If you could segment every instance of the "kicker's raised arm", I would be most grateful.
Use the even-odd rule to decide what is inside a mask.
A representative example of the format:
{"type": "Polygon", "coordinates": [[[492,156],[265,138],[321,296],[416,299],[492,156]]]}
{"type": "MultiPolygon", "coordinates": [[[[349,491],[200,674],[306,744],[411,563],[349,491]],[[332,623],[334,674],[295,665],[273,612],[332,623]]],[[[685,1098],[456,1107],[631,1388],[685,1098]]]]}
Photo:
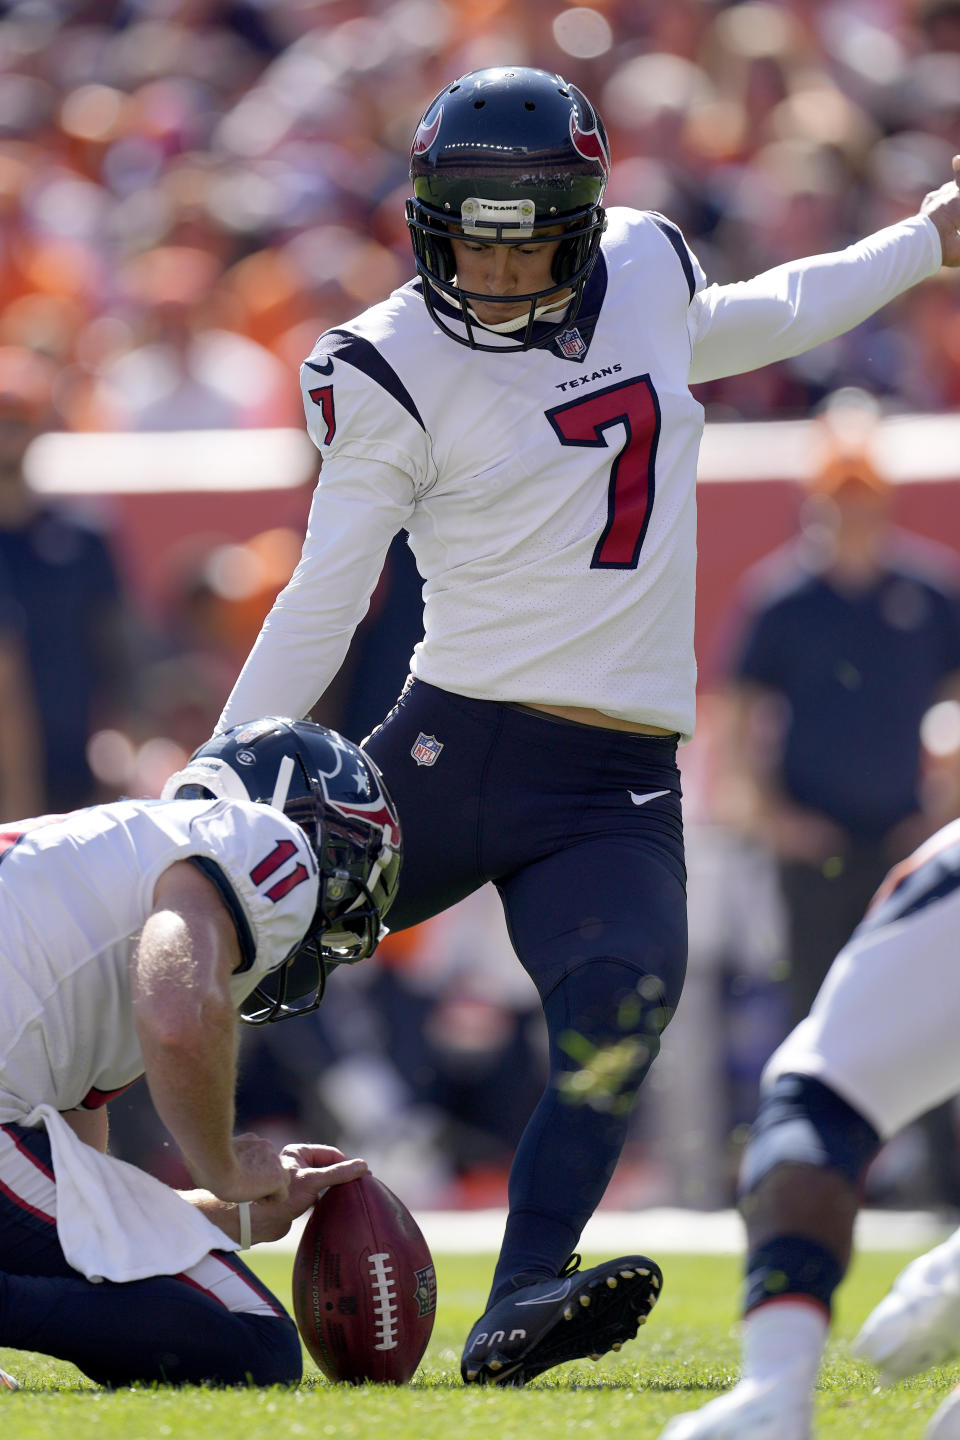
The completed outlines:
{"type": "Polygon", "coordinates": [[[850,330],[912,286],[935,273],[942,263],[940,239],[932,219],[919,215],[875,233],[845,250],[786,263],[744,282],[710,286],[694,297],[689,314],[692,349],[691,384],[748,371],[794,356],[850,330]]]}
{"type": "Polygon", "coordinates": [[[848,331],[915,284],[936,272],[941,266],[960,267],[960,156],[953,156],[954,178],[926,196],[917,215],[873,234],[839,252],[805,258],[776,267],[748,281],[708,287],[693,298],[688,320],[692,345],[691,384],[755,369],[800,353],[848,331]]]}

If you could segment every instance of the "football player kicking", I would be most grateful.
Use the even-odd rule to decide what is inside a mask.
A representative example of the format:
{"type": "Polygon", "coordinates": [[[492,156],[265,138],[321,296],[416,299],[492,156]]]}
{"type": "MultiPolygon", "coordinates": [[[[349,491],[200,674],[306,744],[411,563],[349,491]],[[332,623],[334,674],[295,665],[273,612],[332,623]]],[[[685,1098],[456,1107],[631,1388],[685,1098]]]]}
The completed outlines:
{"type": "Polygon", "coordinates": [[[418,277],[355,320],[324,333],[301,371],[308,426],[323,460],[300,565],[270,613],[220,717],[222,727],[275,711],[305,715],[336,675],[396,531],[406,529],[424,582],[424,635],[411,662],[412,677],[394,709],[364,745],[383,771],[404,825],[405,869],[390,924],[401,930],[435,914],[490,880],[499,887],[515,949],[541,995],[550,1039],[551,1079],[520,1140],[509,1180],[509,1215],[485,1313],[467,1340],[461,1369],[466,1382],[520,1384],[560,1361],[600,1353],[632,1337],[658,1294],[659,1271],[638,1255],[580,1272],[567,1264],[617,1165],[636,1095],[679,999],[687,960],[685,880],[677,746],[694,728],[695,474],[704,413],[687,386],[781,360],[843,332],[943,265],[960,265],[960,196],[953,180],[925,199],[922,211],[837,254],[802,259],[743,283],[711,287],[677,227],[656,212],[602,208],[610,162],[604,125],[584,93],[555,74],[521,67],[480,70],[451,83],[429,104],[413,138],[408,222],[418,277]]]}
{"type": "MultiPolygon", "coordinates": [[[[764,1070],[758,1115],[742,1161],[741,1186],[747,1245],[741,1379],[732,1391],[668,1423],[661,1440],[810,1440],[813,1394],[830,1322],[832,1295],[848,1268],[863,1178],[878,1149],[895,1132],[960,1090],[960,1053],[956,1041],[960,1012],[960,971],[955,961],[960,918],[960,821],[954,821],[891,871],[850,940],[837,957],[808,1015],[774,1053],[764,1070]]],[[[946,1360],[960,1351],[960,1240],[955,1237],[909,1266],[863,1327],[853,1348],[881,1367],[881,1378],[889,1382],[946,1360]]],[[[960,1440],[960,1395],[951,1396],[932,1419],[926,1440],[960,1440]]]]}
{"type": "Polygon", "coordinates": [[[399,822],[373,763],[335,733],[308,723],[269,719],[211,741],[167,787],[170,799],[118,802],[3,827],[0,844],[0,1346],[36,1350],[74,1363],[89,1377],[110,1387],[138,1382],[294,1384],[301,1374],[301,1349],[293,1320],[233,1252],[257,1241],[279,1238],[325,1187],[354,1179],[367,1167],[327,1146],[292,1145],[279,1152],[263,1137],[233,1134],[238,1012],[254,1024],[307,1012],[317,1006],[329,968],[370,954],[396,890],[400,861],[399,822]],[[199,1189],[180,1194],[146,1173],[107,1155],[107,1101],[142,1076],[199,1189]]]}

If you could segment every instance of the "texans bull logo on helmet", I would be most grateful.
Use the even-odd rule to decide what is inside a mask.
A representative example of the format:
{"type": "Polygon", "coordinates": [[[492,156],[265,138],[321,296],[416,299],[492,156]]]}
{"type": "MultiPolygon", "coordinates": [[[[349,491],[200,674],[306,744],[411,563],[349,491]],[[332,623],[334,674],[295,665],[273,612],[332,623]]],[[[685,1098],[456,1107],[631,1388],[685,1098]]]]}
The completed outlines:
{"type": "Polygon", "coordinates": [[[574,107],[570,116],[570,137],[576,151],[586,159],[599,161],[607,177],[610,173],[610,156],[605,137],[600,130],[595,112],[591,112],[592,127],[588,129],[581,129],[578,108],[574,107]]]}
{"type": "Polygon", "coordinates": [[[442,104],[431,126],[427,125],[425,119],[421,121],[413,141],[412,153],[418,155],[425,154],[436,139],[439,129],[443,114],[442,104]]]}

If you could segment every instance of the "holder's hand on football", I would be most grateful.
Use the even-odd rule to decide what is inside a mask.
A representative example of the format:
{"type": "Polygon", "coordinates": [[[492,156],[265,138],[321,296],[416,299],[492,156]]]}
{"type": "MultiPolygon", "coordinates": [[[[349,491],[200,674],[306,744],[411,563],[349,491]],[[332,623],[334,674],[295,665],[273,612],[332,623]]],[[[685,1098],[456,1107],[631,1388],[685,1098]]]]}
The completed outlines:
{"type": "Polygon", "coordinates": [[[223,1164],[215,1171],[208,1169],[200,1173],[194,1172],[198,1181],[220,1200],[233,1202],[252,1201],[268,1198],[281,1201],[286,1198],[289,1187],[289,1171],[272,1142],[253,1133],[246,1133],[232,1137],[231,1146],[231,1160],[229,1165],[223,1164]]]}
{"type": "Polygon", "coordinates": [[[332,1146],[304,1144],[286,1145],[279,1157],[288,1183],[285,1195],[270,1195],[253,1202],[250,1213],[252,1244],[280,1239],[287,1233],[293,1221],[310,1208],[327,1188],[355,1180],[368,1171],[367,1163],[361,1159],[346,1160],[340,1151],[332,1146]]]}

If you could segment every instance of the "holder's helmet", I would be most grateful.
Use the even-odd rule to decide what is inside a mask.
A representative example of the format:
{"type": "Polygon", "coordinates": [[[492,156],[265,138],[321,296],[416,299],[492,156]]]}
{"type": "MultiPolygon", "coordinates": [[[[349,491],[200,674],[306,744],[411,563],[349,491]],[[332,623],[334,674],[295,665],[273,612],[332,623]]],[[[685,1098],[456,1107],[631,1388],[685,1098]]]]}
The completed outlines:
{"type": "Polygon", "coordinates": [[[546,344],[574,322],[606,223],[602,200],[611,165],[604,123],[582,91],[558,75],[526,67],[484,69],[467,74],[443,90],[429,105],[414,136],[410,170],[414,194],[405,207],[417,269],[423,280],[423,296],[434,321],[448,336],[476,350],[525,349],[546,344]],[[490,244],[535,244],[561,240],[552,264],[552,285],[527,295],[494,296],[466,291],[457,285],[451,235],[490,244]],[[528,303],[528,315],[504,342],[496,343],[471,312],[470,301],[528,303]],[[570,303],[558,320],[555,312],[541,320],[538,311],[570,290],[570,303]],[[442,300],[450,302],[458,313],[444,315],[442,300]]]}
{"type": "Polygon", "coordinates": [[[317,858],[319,875],[317,910],[303,943],[286,964],[265,977],[241,1007],[241,1019],[254,1025],[314,1011],[321,1001],[330,969],[368,957],[386,932],[382,923],[397,893],[401,858],[401,834],[398,816],[376,764],[363,751],[336,732],[308,721],[270,717],[232,727],[198,747],[184,768],[167,779],[162,799],[244,799],[275,806],[303,829],[317,858]]]}

